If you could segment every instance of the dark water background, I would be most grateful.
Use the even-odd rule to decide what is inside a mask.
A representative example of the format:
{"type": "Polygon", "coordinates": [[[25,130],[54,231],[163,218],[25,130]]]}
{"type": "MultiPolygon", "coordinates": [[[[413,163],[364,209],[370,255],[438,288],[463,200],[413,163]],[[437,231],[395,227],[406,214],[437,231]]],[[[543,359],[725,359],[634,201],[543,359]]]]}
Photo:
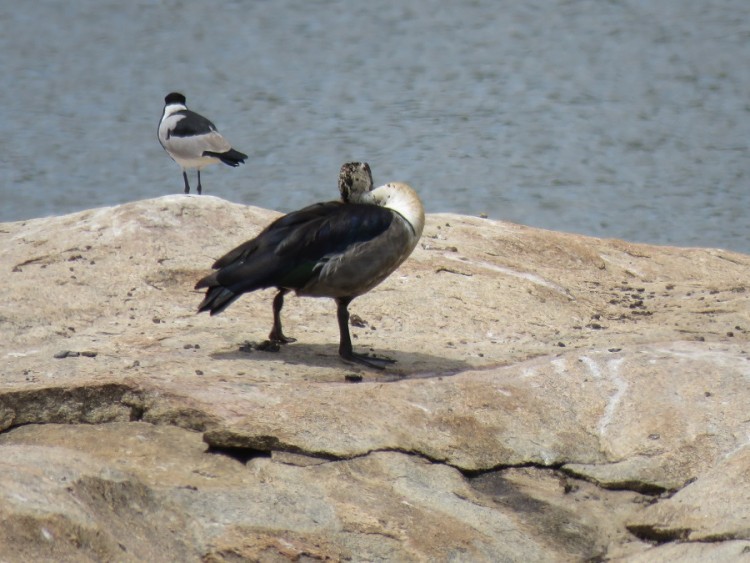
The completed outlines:
{"type": "Polygon", "coordinates": [[[236,148],[250,155],[246,166],[236,169],[214,166],[203,171],[204,192],[237,202],[288,211],[315,201],[335,198],[338,167],[346,160],[369,160],[377,183],[406,180],[420,192],[428,210],[478,214],[551,229],[665,244],[721,247],[750,253],[750,164],[750,4],[747,0],[401,1],[294,0],[215,2],[80,0],[0,3],[0,122],[0,222],[44,216],[181,192],[180,171],[157,144],[156,132],[165,94],[175,89],[186,94],[189,107],[210,117],[236,148]]]}

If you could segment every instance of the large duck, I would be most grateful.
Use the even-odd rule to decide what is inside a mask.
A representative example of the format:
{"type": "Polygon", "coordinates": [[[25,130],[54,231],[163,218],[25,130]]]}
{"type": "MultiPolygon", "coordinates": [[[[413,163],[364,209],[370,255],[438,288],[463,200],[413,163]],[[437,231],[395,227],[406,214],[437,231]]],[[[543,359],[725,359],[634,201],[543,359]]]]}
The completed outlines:
{"type": "Polygon", "coordinates": [[[294,341],[283,334],[280,317],[285,295],[292,290],[300,296],[333,298],[337,304],[337,316],[340,334],[339,354],[343,359],[382,370],[391,360],[358,354],[353,351],[349,330],[349,305],[353,299],[371,290],[389,276],[413,251],[422,233],[425,219],[423,206],[416,192],[405,183],[393,182],[373,189],[371,172],[368,163],[347,163],[342,166],[339,181],[341,200],[315,204],[281,217],[270,224],[255,238],[237,247],[216,261],[213,266],[217,271],[201,279],[195,289],[208,288],[205,297],[199,307],[199,312],[208,311],[213,315],[220,313],[243,294],[264,288],[275,287],[279,290],[273,301],[273,326],[268,339],[282,344],[294,341]]]}

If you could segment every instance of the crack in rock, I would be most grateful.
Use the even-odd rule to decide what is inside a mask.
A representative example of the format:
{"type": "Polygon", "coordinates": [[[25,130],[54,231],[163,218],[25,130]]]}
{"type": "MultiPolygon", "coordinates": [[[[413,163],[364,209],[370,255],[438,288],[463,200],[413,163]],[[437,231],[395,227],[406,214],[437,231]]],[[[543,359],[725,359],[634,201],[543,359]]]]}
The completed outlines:
{"type": "Polygon", "coordinates": [[[648,525],[629,525],[625,527],[634,535],[640,539],[658,544],[687,540],[691,531],[689,528],[664,528],[648,525]]]}
{"type": "Polygon", "coordinates": [[[427,461],[452,467],[468,478],[475,478],[488,473],[509,468],[530,467],[551,470],[561,469],[570,476],[588,481],[603,489],[614,490],[627,490],[653,496],[664,494],[666,489],[646,482],[636,481],[619,482],[615,485],[601,482],[563,467],[572,460],[552,464],[528,463],[505,464],[477,469],[468,469],[417,450],[397,448],[380,448],[348,454],[312,450],[301,445],[286,442],[270,433],[253,436],[242,435],[220,427],[218,422],[200,409],[187,407],[161,394],[152,394],[125,384],[104,384],[65,388],[48,388],[14,391],[0,395],[0,432],[27,424],[62,423],[75,424],[79,423],[92,424],[128,421],[142,421],[159,425],[169,425],[204,432],[203,439],[211,452],[226,455],[244,463],[258,457],[270,457],[273,452],[286,452],[326,461],[340,461],[364,457],[376,452],[393,452],[417,456],[427,461]]]}

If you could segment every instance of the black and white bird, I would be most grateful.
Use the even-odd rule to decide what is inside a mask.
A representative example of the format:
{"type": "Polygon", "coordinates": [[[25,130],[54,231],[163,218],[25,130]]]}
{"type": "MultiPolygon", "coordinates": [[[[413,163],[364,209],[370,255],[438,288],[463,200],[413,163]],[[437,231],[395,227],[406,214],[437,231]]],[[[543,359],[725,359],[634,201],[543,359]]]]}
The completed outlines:
{"type": "Polygon", "coordinates": [[[202,194],[201,177],[201,169],[208,165],[220,162],[235,167],[244,162],[247,156],[231,147],[229,143],[218,131],[212,122],[199,114],[187,109],[185,96],[175,91],[165,96],[165,104],[158,130],[158,138],[162,146],[174,161],[181,167],[184,181],[184,192],[189,194],[190,188],[186,170],[197,169],[197,193],[202,194]]]}
{"type": "Polygon", "coordinates": [[[220,313],[243,294],[264,288],[275,287],[279,290],[273,301],[273,324],[269,340],[282,344],[294,341],[283,334],[280,317],[285,294],[293,290],[300,296],[333,298],[337,304],[337,316],[340,335],[339,354],[344,359],[379,369],[394,361],[354,353],[349,332],[349,305],[353,299],[369,291],[387,278],[413,251],[423,231],[425,219],[423,206],[416,192],[408,184],[393,182],[373,189],[370,167],[365,163],[348,163],[342,166],[339,182],[342,200],[315,204],[281,217],[270,224],[255,238],[239,246],[216,261],[213,266],[217,271],[201,279],[195,289],[207,288],[206,295],[199,307],[199,312],[208,311],[213,315],[220,313]]]}

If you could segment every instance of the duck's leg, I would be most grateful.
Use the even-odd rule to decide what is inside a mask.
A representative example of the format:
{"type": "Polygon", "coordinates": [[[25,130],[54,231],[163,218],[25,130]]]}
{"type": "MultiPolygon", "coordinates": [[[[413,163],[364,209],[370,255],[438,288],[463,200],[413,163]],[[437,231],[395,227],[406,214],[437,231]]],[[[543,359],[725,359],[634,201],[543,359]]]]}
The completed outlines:
{"type": "Polygon", "coordinates": [[[188,178],[185,170],[183,170],[184,188],[184,193],[189,195],[190,189],[188,178]]]}
{"type": "Polygon", "coordinates": [[[339,354],[343,359],[361,364],[376,369],[383,370],[387,364],[395,363],[396,360],[372,357],[361,354],[355,354],[353,351],[349,329],[349,317],[348,306],[353,298],[346,297],[336,299],[337,307],[337,316],[340,333],[340,339],[339,354]]]}
{"type": "Polygon", "coordinates": [[[200,169],[198,169],[197,172],[197,177],[198,181],[197,188],[197,192],[199,195],[202,193],[201,178],[200,169]]]}
{"type": "Polygon", "coordinates": [[[296,341],[296,338],[287,337],[283,334],[280,315],[284,302],[284,296],[290,291],[286,289],[280,288],[273,301],[273,326],[269,336],[269,340],[282,344],[290,343],[296,341]]]}

